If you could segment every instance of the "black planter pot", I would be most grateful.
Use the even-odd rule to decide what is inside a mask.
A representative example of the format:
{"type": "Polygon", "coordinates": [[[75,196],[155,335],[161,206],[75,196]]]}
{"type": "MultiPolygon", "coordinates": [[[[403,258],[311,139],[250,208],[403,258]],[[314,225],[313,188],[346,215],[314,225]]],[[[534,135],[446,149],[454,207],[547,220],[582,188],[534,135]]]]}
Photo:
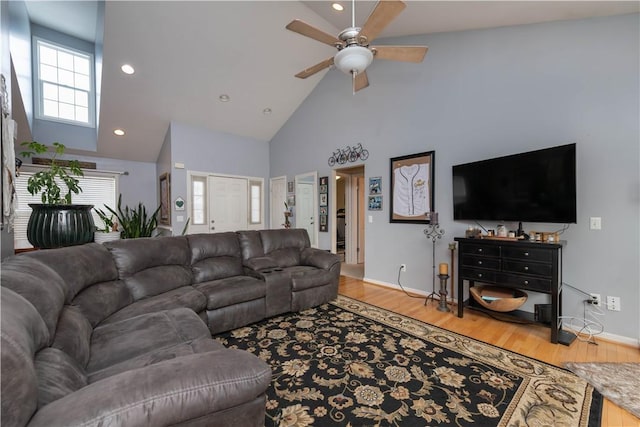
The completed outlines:
{"type": "Polygon", "coordinates": [[[27,238],[32,245],[37,248],[46,249],[77,245],[84,244],[93,241],[94,223],[91,213],[92,205],[68,205],[60,204],[56,205],[34,204],[28,204],[32,209],[27,228],[27,238]]]}

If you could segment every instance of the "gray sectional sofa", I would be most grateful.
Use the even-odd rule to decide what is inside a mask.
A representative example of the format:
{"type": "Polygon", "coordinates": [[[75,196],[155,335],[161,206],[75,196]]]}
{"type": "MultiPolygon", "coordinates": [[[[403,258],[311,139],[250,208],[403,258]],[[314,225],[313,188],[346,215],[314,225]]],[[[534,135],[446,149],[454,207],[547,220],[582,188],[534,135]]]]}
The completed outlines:
{"type": "Polygon", "coordinates": [[[6,426],[260,426],[264,424],[265,392],[271,380],[271,370],[267,364],[247,352],[225,348],[210,335],[253,323],[267,317],[320,304],[337,297],[340,264],[336,255],[310,247],[306,230],[264,230],[127,240],[32,252],[11,257],[1,263],[1,425],[6,426]]]}

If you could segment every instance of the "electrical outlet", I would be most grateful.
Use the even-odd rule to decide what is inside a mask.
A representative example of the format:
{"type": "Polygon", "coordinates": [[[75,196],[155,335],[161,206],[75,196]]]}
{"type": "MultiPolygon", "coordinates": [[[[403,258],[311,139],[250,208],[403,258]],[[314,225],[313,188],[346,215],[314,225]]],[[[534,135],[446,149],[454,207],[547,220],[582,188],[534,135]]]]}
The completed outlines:
{"type": "Polygon", "coordinates": [[[602,222],[601,217],[590,217],[590,229],[593,230],[601,230],[602,226],[602,222]]]}
{"type": "Polygon", "coordinates": [[[402,272],[406,272],[406,268],[407,268],[406,264],[402,264],[400,265],[400,269],[402,272]]]}
{"type": "Polygon", "coordinates": [[[601,296],[600,294],[592,293],[590,295],[592,305],[599,306],[601,305],[601,296]]]}
{"type": "Polygon", "coordinates": [[[607,309],[613,311],[621,311],[621,304],[620,297],[608,296],[607,297],[607,309]]]}

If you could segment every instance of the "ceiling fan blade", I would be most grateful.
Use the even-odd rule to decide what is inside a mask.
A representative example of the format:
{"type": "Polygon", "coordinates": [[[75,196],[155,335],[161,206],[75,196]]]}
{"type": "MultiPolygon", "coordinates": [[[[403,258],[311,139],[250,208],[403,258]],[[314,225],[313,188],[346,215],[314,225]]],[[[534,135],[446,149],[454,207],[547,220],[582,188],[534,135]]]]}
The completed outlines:
{"type": "Polygon", "coordinates": [[[331,46],[335,46],[337,42],[337,44],[342,44],[342,41],[336,37],[314,27],[300,20],[295,19],[286,26],[287,29],[331,46]]]}
{"type": "Polygon", "coordinates": [[[357,74],[355,78],[354,85],[354,93],[369,86],[368,78],[365,70],[362,72],[357,74]]]}
{"type": "Polygon", "coordinates": [[[304,79],[312,75],[317,73],[322,70],[331,66],[334,62],[334,58],[331,57],[302,71],[294,76],[299,78],[304,79]]]}
{"type": "Polygon", "coordinates": [[[423,61],[428,49],[426,46],[376,46],[371,48],[375,55],[373,58],[380,59],[409,62],[419,63],[423,61]]]}
{"type": "Polygon", "coordinates": [[[393,19],[394,19],[405,9],[406,5],[402,0],[380,0],[367,20],[361,30],[358,37],[366,37],[366,43],[372,42],[393,19]]]}

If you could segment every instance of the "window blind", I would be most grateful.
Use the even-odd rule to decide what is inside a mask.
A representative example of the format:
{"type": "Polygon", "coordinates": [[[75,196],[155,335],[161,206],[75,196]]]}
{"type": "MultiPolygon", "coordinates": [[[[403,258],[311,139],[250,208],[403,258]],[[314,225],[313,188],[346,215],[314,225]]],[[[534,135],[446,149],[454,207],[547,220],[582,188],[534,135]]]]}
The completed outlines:
{"type": "MultiPolygon", "coordinates": [[[[84,170],[85,177],[77,177],[82,190],[81,194],[72,194],[72,203],[77,204],[91,204],[105,212],[104,204],[115,209],[117,201],[118,174],[113,173],[97,172],[84,170]]],[[[32,247],[27,238],[27,226],[31,210],[28,203],[42,203],[40,195],[32,196],[27,190],[28,179],[36,173],[38,169],[30,169],[25,164],[16,180],[17,206],[14,227],[14,243],[15,249],[23,249],[32,247]]],[[[98,227],[103,223],[92,209],[94,221],[98,227]]],[[[66,188],[62,182],[58,182],[62,189],[66,188]]]]}

